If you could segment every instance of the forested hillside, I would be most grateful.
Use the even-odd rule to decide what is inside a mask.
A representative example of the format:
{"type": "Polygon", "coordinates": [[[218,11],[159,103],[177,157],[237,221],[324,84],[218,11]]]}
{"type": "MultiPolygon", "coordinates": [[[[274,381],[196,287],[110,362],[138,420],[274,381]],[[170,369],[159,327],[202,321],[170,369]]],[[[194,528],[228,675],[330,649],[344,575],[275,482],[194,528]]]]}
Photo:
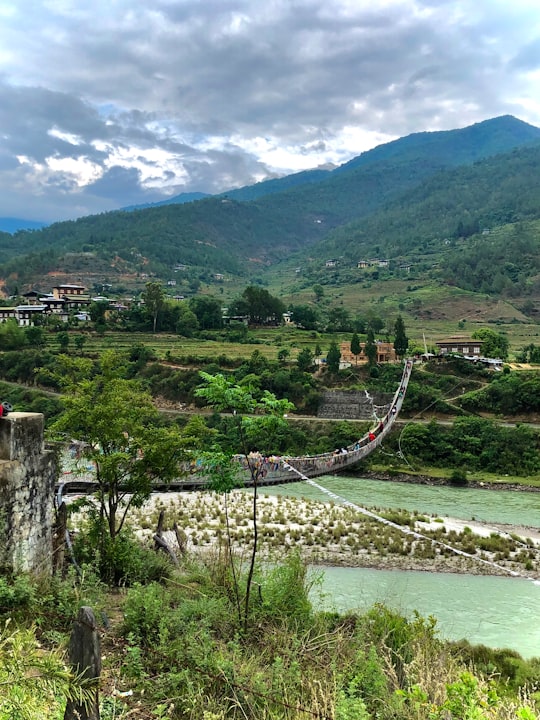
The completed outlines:
{"type": "Polygon", "coordinates": [[[311,249],[311,255],[318,258],[339,257],[343,263],[355,264],[359,259],[377,254],[396,261],[415,260],[426,255],[437,253],[432,262],[445,258],[441,276],[445,281],[470,290],[488,292],[500,292],[513,286],[516,293],[527,291],[540,271],[540,237],[538,219],[540,215],[540,177],[537,170],[540,163],[540,147],[527,147],[478,162],[471,166],[442,171],[370,216],[335,230],[316,247],[311,249]]]}
{"type": "MultiPolygon", "coordinates": [[[[510,117],[502,117],[456,131],[415,134],[369,151],[334,171],[311,171],[231,192],[229,196],[207,198],[194,202],[103,214],[51,225],[41,230],[0,236],[1,276],[16,278],[19,286],[29,285],[50,271],[77,272],[77,261],[103,272],[152,273],[161,278],[168,277],[177,263],[191,267],[199,278],[221,272],[245,281],[263,277],[266,268],[288,258],[300,264],[308,254],[319,260],[335,256],[354,265],[363,255],[384,254],[387,258],[408,260],[413,253],[450,251],[448,244],[481,231],[519,220],[540,218],[538,165],[540,160],[540,130],[510,117]],[[260,197],[247,203],[232,198],[237,197],[260,197]]],[[[516,265],[516,251],[505,240],[495,252],[504,280],[493,277],[479,283],[463,277],[463,254],[444,264],[451,282],[458,278],[473,290],[506,285],[506,263],[516,265]]],[[[517,273],[525,283],[537,272],[535,231],[528,229],[525,266],[517,273]]],[[[474,243],[466,248],[474,262],[474,243]]]]}

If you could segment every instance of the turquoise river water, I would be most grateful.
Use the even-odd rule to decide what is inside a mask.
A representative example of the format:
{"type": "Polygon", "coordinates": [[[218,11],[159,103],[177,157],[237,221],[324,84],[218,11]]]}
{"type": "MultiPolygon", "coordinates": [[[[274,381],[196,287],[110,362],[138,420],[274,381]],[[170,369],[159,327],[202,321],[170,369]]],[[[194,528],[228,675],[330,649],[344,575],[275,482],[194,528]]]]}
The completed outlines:
{"type": "MultiPolygon", "coordinates": [[[[358,568],[327,567],[319,568],[323,573],[322,596],[315,601],[327,609],[363,611],[379,601],[409,616],[416,610],[423,616],[434,615],[441,636],[455,640],[463,638],[492,647],[512,648],[526,657],[540,657],[540,583],[510,577],[478,576],[444,573],[378,570],[358,568]]],[[[372,480],[342,476],[325,476],[317,482],[344,498],[369,508],[399,508],[469,520],[540,527],[540,492],[503,491],[432,486],[372,480]]],[[[327,496],[303,482],[263,489],[266,494],[277,494],[328,501],[327,496]]]]}

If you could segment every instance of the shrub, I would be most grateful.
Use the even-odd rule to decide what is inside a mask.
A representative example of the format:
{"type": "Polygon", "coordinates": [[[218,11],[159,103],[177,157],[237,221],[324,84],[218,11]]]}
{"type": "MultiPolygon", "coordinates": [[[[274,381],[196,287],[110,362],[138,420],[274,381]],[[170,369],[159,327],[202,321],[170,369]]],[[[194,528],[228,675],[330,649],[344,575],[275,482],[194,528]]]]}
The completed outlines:
{"type": "Polygon", "coordinates": [[[458,486],[463,486],[468,484],[467,476],[466,475],[466,471],[462,469],[454,469],[449,477],[449,481],[451,485],[458,486]]]}

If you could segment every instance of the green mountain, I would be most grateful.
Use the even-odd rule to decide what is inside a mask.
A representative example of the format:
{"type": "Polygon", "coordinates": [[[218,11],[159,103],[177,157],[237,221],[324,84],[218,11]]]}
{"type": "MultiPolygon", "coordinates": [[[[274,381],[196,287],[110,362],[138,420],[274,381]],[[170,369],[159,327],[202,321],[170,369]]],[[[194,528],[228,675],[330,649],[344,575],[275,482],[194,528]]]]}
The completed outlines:
{"type": "Polygon", "coordinates": [[[396,259],[418,252],[427,243],[471,235],[478,230],[519,219],[539,217],[540,207],[537,169],[540,161],[540,130],[507,115],[459,130],[415,134],[373,149],[332,171],[311,171],[241,189],[247,199],[251,194],[256,200],[239,200],[232,197],[237,191],[192,202],[108,213],[55,224],[38,231],[18,233],[16,244],[10,236],[0,236],[0,260],[2,277],[16,273],[19,284],[35,284],[43,274],[52,271],[77,272],[78,264],[98,274],[154,273],[165,280],[178,264],[189,266],[191,274],[204,279],[216,273],[228,274],[247,282],[288,257],[298,263],[308,254],[316,259],[335,255],[352,264],[377,247],[379,252],[396,259]]]}

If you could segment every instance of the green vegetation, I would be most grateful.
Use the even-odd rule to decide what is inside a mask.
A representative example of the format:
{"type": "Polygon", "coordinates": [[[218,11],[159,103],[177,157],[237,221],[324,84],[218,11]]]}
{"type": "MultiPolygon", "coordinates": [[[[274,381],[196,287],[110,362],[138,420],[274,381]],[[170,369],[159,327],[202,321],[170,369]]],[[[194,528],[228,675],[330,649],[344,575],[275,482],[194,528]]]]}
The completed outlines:
{"type": "Polygon", "coordinates": [[[140,507],[150,497],[153,481],[158,478],[164,483],[178,477],[180,461],[186,458],[184,440],[176,427],[158,427],[158,413],[149,394],[144,392],[137,381],[123,378],[120,356],[109,351],[101,356],[98,368],[93,368],[90,361],[78,358],[70,360],[67,356],[60,356],[57,369],[57,379],[64,391],[64,410],[52,428],[53,433],[62,433],[64,438],[80,441],[82,456],[95,466],[97,508],[90,504],[97,550],[100,558],[101,577],[118,582],[123,577],[121,536],[131,507],[140,507]]]}
{"type": "MultiPolygon", "coordinates": [[[[536,130],[512,118],[499,118],[464,130],[404,138],[371,151],[330,173],[300,173],[292,180],[282,179],[224,196],[127,212],[113,212],[0,238],[0,258],[7,292],[16,294],[31,286],[42,285],[49,271],[85,278],[99,294],[106,284],[114,297],[138,296],[149,281],[162,283],[165,291],[185,298],[201,329],[209,328],[191,306],[191,301],[210,296],[229,307],[239,300],[239,288],[264,286],[290,309],[304,328],[356,330],[354,312],[367,321],[370,313],[382,317],[390,328],[400,313],[410,329],[413,320],[421,332],[447,319],[452,325],[436,327],[436,333],[456,331],[458,323],[493,322],[507,325],[526,324],[526,346],[535,330],[538,301],[538,245],[540,217],[536,168],[540,151],[536,130]],[[345,311],[339,319],[329,315],[332,310],[345,311]],[[362,258],[370,263],[365,269],[356,266],[362,258]],[[20,257],[21,245],[31,254],[20,257]],[[327,259],[334,258],[334,265],[326,267],[327,259]]],[[[179,325],[186,334],[197,329],[186,317],[179,325]]],[[[162,330],[174,329],[177,322],[163,317],[162,330]]]]}
{"type": "MultiPolygon", "coordinates": [[[[93,584],[91,567],[86,566],[82,582],[54,580],[37,586],[23,575],[0,583],[0,617],[17,612],[18,626],[3,636],[0,646],[0,679],[9,678],[3,689],[0,707],[6,716],[24,720],[61,719],[66,695],[74,690],[59,653],[51,649],[66,641],[70,617],[75,616],[79,602],[97,604],[110,619],[100,630],[104,651],[101,699],[101,717],[180,720],[241,718],[299,720],[306,717],[424,720],[473,717],[480,720],[535,719],[538,715],[533,693],[540,671],[537,660],[525,661],[515,653],[441,641],[434,619],[408,618],[379,604],[363,615],[341,615],[316,611],[311,603],[318,586],[318,576],[309,573],[295,552],[284,563],[268,568],[258,567],[255,575],[259,590],[251,599],[252,624],[245,633],[235,614],[229,566],[216,554],[208,554],[204,560],[185,559],[179,569],[170,568],[162,580],[144,580],[119,596],[93,584]],[[6,603],[9,589],[18,590],[17,598],[6,603]],[[43,597],[55,612],[44,612],[43,597]],[[27,670],[39,675],[27,682],[27,670]],[[39,624],[32,628],[27,624],[35,617],[39,624]]],[[[241,587],[245,587],[245,573],[238,578],[241,587]]]]}
{"type": "Polygon", "coordinates": [[[537,431],[525,425],[514,427],[505,427],[481,418],[464,417],[456,419],[451,426],[440,425],[433,421],[426,424],[407,424],[400,433],[393,434],[389,440],[389,444],[395,451],[399,449],[410,463],[457,469],[467,468],[472,471],[482,470],[493,473],[511,472],[515,475],[534,475],[540,473],[540,437],[537,431]]]}

